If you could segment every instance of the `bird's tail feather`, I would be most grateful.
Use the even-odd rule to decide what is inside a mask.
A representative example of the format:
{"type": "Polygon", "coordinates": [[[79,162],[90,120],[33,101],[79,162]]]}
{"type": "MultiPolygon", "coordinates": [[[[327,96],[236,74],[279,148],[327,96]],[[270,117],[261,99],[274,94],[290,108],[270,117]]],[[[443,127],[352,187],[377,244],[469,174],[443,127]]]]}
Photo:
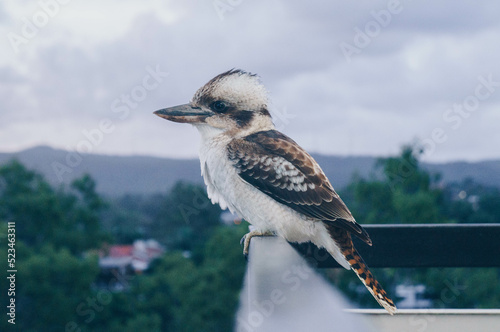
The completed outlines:
{"type": "Polygon", "coordinates": [[[379,304],[384,308],[392,315],[396,313],[397,309],[392,300],[388,297],[386,292],[375,278],[362,258],[354,247],[352,247],[352,251],[343,253],[351,266],[352,269],[356,274],[379,304]]]}
{"type": "Polygon", "coordinates": [[[347,260],[352,269],[356,274],[379,304],[384,308],[392,315],[396,313],[397,309],[392,300],[388,297],[386,292],[375,278],[362,258],[354,247],[349,233],[343,229],[332,227],[328,227],[328,230],[331,236],[337,244],[346,260],[347,260]]]}

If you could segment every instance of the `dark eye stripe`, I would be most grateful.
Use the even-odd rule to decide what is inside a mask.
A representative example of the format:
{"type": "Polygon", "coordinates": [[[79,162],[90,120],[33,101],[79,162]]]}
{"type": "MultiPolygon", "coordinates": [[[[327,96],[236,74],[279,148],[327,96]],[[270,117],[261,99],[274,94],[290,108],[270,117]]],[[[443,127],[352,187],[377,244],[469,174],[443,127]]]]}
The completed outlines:
{"type": "Polygon", "coordinates": [[[237,111],[230,113],[230,117],[235,120],[238,126],[240,127],[244,127],[248,125],[251,121],[253,117],[254,113],[255,112],[244,110],[239,110],[241,111],[237,111]]]}

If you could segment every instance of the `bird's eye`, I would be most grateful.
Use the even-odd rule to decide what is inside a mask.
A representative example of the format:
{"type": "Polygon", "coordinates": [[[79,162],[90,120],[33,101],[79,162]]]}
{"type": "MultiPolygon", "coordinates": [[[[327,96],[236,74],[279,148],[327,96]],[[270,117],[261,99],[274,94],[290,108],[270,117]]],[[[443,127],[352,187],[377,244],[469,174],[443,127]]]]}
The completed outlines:
{"type": "Polygon", "coordinates": [[[222,112],[226,110],[227,106],[225,102],[218,100],[220,101],[217,101],[213,102],[212,107],[213,110],[217,112],[222,112]]]}

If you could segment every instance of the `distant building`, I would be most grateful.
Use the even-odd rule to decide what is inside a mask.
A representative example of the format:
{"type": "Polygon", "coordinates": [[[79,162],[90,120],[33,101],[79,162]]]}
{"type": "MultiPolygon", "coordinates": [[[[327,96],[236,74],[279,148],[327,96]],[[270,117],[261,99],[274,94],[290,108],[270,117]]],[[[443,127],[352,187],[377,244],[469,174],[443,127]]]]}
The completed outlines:
{"type": "Polygon", "coordinates": [[[403,309],[417,309],[430,308],[432,305],[432,300],[424,298],[426,289],[425,285],[420,284],[418,285],[398,285],[396,288],[396,296],[403,299],[397,302],[397,307],[403,309]]]}
{"type": "Polygon", "coordinates": [[[127,288],[130,277],[136,274],[139,274],[148,269],[151,262],[162,255],[166,250],[155,240],[137,240],[131,245],[111,245],[105,252],[101,252],[99,260],[100,274],[97,283],[99,287],[106,287],[111,290],[119,291],[127,288]]]}

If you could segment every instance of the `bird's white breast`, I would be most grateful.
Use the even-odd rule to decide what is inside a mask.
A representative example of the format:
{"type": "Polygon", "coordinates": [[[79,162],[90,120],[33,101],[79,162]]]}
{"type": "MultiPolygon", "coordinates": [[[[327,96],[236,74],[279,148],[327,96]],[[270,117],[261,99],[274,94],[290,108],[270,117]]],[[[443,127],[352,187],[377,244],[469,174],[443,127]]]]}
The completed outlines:
{"type": "Polygon", "coordinates": [[[311,220],[288,207],[278,202],[243,180],[238,174],[236,169],[232,164],[227,155],[227,146],[232,139],[219,130],[205,126],[197,126],[202,136],[200,151],[200,158],[201,168],[209,197],[213,203],[218,203],[223,209],[228,208],[231,212],[235,213],[253,225],[259,230],[265,231],[269,230],[275,232],[290,241],[302,242],[307,241],[318,232],[318,225],[323,226],[321,222],[311,220]]]}
{"type": "Polygon", "coordinates": [[[200,150],[201,171],[207,188],[208,196],[214,204],[218,202],[222,209],[228,209],[253,225],[259,231],[271,231],[291,242],[304,242],[311,241],[319,247],[324,247],[344,268],[349,268],[349,264],[344,258],[336,244],[331,238],[323,222],[311,219],[276,201],[258,189],[243,180],[239,175],[229,159],[227,153],[227,146],[232,139],[222,131],[206,125],[195,125],[202,135],[200,150]]]}

